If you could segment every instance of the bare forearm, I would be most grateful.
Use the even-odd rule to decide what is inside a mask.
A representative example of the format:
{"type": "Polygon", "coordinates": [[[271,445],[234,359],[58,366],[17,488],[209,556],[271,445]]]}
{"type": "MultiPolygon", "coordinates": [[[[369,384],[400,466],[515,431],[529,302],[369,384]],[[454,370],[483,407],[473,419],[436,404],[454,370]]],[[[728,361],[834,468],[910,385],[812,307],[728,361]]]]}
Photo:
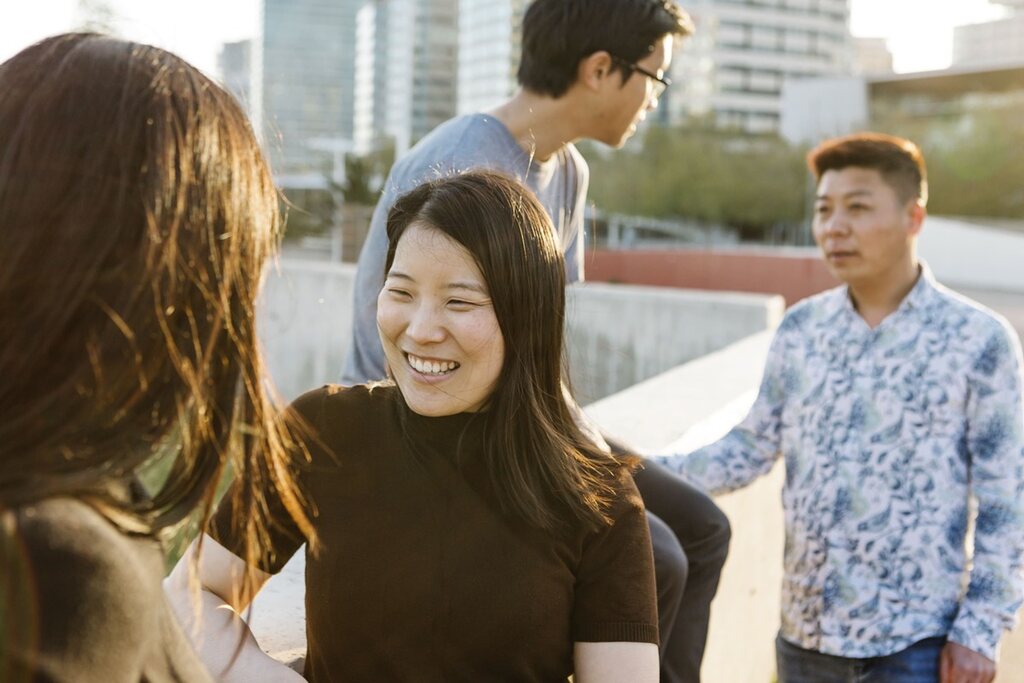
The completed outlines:
{"type": "Polygon", "coordinates": [[[304,680],[301,676],[262,651],[248,626],[234,610],[215,594],[202,590],[200,594],[200,608],[197,614],[190,601],[172,600],[175,613],[201,660],[206,666],[214,679],[223,683],[240,683],[254,680],[285,683],[304,680]]]}
{"type": "MultiPolygon", "coordinates": [[[[197,552],[195,542],[190,546],[181,560],[164,582],[164,591],[178,620],[197,653],[215,680],[227,683],[251,681],[268,681],[274,683],[284,683],[304,680],[301,676],[262,651],[248,626],[224,597],[235,593],[235,589],[245,569],[244,563],[211,538],[205,537],[203,553],[196,564],[197,572],[193,577],[190,568],[197,552]],[[193,587],[201,589],[195,593],[193,587]]],[[[257,577],[260,585],[270,577],[262,574],[257,577]]],[[[244,609],[246,605],[240,604],[238,609],[244,609]]]]}

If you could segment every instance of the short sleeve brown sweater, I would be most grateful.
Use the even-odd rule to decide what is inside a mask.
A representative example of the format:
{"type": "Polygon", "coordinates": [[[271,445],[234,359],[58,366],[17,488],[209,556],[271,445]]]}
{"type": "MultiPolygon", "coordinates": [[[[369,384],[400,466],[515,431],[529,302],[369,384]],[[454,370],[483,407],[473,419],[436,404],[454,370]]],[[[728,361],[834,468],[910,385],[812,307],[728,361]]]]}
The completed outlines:
{"type": "MultiPolygon", "coordinates": [[[[313,521],[322,544],[319,554],[306,556],[307,657],[305,675],[312,681],[564,681],[572,672],[573,642],[631,641],[658,643],[652,551],[642,503],[630,476],[624,470],[616,483],[620,494],[610,513],[614,523],[597,531],[580,528],[558,537],[501,513],[481,462],[482,423],[471,414],[426,419],[406,409],[394,385],[372,387],[327,387],[305,394],[291,407],[315,428],[316,439],[308,439],[313,462],[301,473],[301,486],[317,512],[313,521]]],[[[303,542],[298,532],[282,513],[274,535],[276,558],[261,569],[277,572],[303,542]]],[[[238,551],[228,523],[230,511],[225,503],[215,516],[210,533],[229,549],[238,551]]]]}

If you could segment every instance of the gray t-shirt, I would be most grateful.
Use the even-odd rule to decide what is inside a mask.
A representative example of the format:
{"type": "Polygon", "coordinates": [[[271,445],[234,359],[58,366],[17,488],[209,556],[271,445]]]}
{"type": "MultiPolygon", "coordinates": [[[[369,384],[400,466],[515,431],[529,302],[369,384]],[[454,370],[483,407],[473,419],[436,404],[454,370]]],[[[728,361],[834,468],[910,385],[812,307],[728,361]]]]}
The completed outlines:
{"type": "Polygon", "coordinates": [[[551,218],[565,255],[567,281],[581,281],[583,270],[583,218],[589,175],[586,162],[572,144],[566,145],[544,162],[538,162],[519,146],[506,127],[492,116],[479,113],[454,118],[435,129],[394,165],[386,182],[383,194],[375,209],[369,233],[359,259],[354,292],[353,330],[341,382],[351,385],[385,378],[385,360],[376,325],[377,298],[383,283],[387,245],[386,226],[387,214],[398,197],[426,181],[477,168],[486,168],[506,173],[520,180],[534,192],[551,218]]]}

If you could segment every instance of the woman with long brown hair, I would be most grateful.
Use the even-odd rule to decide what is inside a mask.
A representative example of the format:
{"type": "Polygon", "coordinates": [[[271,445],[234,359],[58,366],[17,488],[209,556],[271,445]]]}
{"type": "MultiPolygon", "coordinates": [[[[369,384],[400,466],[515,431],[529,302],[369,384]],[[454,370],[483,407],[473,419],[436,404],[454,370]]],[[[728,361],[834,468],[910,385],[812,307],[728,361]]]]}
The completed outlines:
{"type": "MultiPolygon", "coordinates": [[[[277,195],[245,114],[231,96],[180,58],[156,48],[92,34],[67,34],[46,39],[0,64],[0,532],[0,681],[203,681],[208,676],[175,621],[159,587],[165,563],[159,539],[194,514],[202,525],[209,518],[218,482],[230,467],[237,476],[231,505],[239,555],[258,564],[268,550],[264,497],[271,495],[298,528],[310,531],[287,465],[293,446],[288,425],[276,417],[264,386],[254,324],[254,301],[261,272],[279,237],[277,195]]],[[[252,584],[251,572],[238,578],[243,594],[252,584]]]]}
{"type": "MultiPolygon", "coordinates": [[[[291,412],[310,427],[310,462],[299,478],[317,514],[312,521],[322,544],[306,561],[307,655],[304,672],[311,681],[564,681],[572,673],[578,683],[658,680],[657,626],[653,566],[646,518],[626,462],[601,450],[579,430],[563,388],[564,265],[549,218],[532,193],[508,177],[488,172],[473,172],[429,182],[399,199],[389,214],[386,277],[378,302],[378,326],[393,381],[347,388],[327,386],[298,398],[291,412]]],[[[248,569],[229,521],[237,514],[229,501],[216,514],[199,578],[211,607],[228,602],[237,610],[246,604],[229,598],[234,578],[248,569]]],[[[263,579],[280,570],[303,542],[303,533],[283,515],[271,532],[275,556],[257,567],[263,579]]],[[[219,669],[236,641],[234,635],[219,645],[220,629],[206,627],[198,647],[219,669]]]]}

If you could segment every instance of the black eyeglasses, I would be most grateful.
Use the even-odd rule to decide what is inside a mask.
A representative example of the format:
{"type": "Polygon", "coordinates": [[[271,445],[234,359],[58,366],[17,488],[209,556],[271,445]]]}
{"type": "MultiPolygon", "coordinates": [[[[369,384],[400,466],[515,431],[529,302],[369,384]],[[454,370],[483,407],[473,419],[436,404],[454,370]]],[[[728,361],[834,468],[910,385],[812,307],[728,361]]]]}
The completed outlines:
{"type": "Polygon", "coordinates": [[[633,62],[615,56],[611,56],[613,60],[626,68],[630,70],[635,71],[652,80],[653,84],[653,99],[658,100],[663,93],[672,83],[671,79],[659,76],[655,73],[633,62]]]}

